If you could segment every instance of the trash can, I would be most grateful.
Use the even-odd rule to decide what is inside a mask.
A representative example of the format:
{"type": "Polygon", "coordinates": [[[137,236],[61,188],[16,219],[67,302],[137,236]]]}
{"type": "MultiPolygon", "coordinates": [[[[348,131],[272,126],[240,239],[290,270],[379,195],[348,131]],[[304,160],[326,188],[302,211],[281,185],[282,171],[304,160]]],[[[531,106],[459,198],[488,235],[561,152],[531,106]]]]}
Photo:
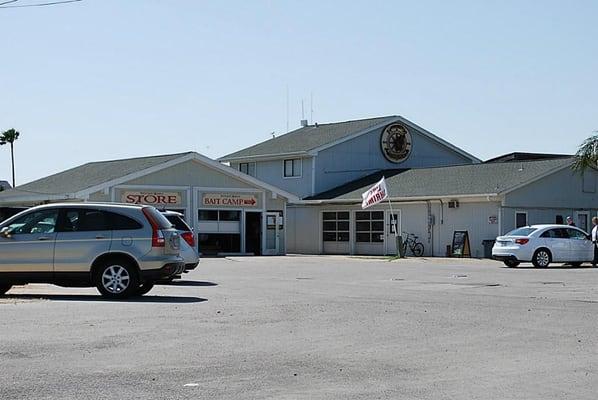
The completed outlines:
{"type": "Polygon", "coordinates": [[[495,241],[496,240],[483,240],[482,243],[484,247],[484,258],[492,258],[492,249],[494,245],[495,241]]]}

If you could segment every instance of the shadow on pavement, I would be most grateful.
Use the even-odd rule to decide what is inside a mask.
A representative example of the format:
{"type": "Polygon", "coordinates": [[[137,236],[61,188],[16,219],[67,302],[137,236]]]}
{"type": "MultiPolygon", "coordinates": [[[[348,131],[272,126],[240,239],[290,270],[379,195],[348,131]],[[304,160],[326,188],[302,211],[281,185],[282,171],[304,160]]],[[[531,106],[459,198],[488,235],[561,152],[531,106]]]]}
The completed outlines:
{"type": "Polygon", "coordinates": [[[511,267],[503,266],[500,268],[511,269],[535,269],[541,271],[556,269],[597,269],[598,271],[598,268],[594,267],[590,265],[572,266],[570,265],[550,265],[546,268],[541,268],[535,267],[532,265],[528,265],[522,266],[520,265],[516,267],[511,267]]]}
{"type": "Polygon", "coordinates": [[[213,282],[205,281],[198,281],[180,280],[177,280],[162,284],[160,285],[179,286],[190,286],[203,287],[218,286],[218,284],[213,282]]]}
{"type": "Polygon", "coordinates": [[[3,296],[4,299],[27,300],[39,300],[62,301],[76,301],[99,302],[134,303],[176,303],[180,304],[189,303],[198,303],[207,301],[207,299],[197,297],[181,296],[160,296],[148,295],[119,300],[104,298],[98,295],[83,295],[49,294],[7,294],[3,296]]]}

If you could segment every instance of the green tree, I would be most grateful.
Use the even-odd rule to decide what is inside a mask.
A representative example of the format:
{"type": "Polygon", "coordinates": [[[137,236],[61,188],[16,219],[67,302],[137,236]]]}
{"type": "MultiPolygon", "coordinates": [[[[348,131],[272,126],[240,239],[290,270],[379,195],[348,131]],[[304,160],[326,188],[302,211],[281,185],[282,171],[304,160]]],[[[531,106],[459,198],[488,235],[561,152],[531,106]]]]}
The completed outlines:
{"type": "Polygon", "coordinates": [[[584,141],[576,153],[575,158],[573,165],[573,169],[578,172],[582,173],[589,168],[598,168],[598,131],[595,132],[595,134],[584,141]]]}
{"type": "Polygon", "coordinates": [[[10,129],[5,131],[0,134],[0,145],[10,144],[11,153],[12,171],[12,186],[15,187],[15,174],[14,151],[14,143],[19,137],[20,133],[14,129],[10,129]]]}

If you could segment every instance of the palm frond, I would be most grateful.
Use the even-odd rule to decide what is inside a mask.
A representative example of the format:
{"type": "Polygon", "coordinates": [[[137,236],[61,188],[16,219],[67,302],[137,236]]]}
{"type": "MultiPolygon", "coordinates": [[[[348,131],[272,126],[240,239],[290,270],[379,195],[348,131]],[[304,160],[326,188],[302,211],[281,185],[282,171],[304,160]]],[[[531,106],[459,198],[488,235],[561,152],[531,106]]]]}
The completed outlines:
{"type": "Polygon", "coordinates": [[[577,151],[575,155],[575,159],[572,166],[572,169],[577,172],[582,173],[586,170],[590,168],[598,168],[598,134],[595,134],[584,141],[577,151]]]}

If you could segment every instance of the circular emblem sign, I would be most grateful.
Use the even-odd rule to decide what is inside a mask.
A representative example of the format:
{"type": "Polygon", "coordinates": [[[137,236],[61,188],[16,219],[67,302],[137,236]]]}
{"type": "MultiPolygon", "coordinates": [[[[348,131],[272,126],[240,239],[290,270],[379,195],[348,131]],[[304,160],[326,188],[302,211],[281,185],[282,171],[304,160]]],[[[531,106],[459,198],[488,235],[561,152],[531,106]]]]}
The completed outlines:
{"type": "Polygon", "coordinates": [[[411,150],[412,144],[411,136],[407,128],[400,124],[396,123],[387,126],[381,134],[381,149],[386,159],[395,163],[399,163],[405,160],[409,155],[411,150]]]}

